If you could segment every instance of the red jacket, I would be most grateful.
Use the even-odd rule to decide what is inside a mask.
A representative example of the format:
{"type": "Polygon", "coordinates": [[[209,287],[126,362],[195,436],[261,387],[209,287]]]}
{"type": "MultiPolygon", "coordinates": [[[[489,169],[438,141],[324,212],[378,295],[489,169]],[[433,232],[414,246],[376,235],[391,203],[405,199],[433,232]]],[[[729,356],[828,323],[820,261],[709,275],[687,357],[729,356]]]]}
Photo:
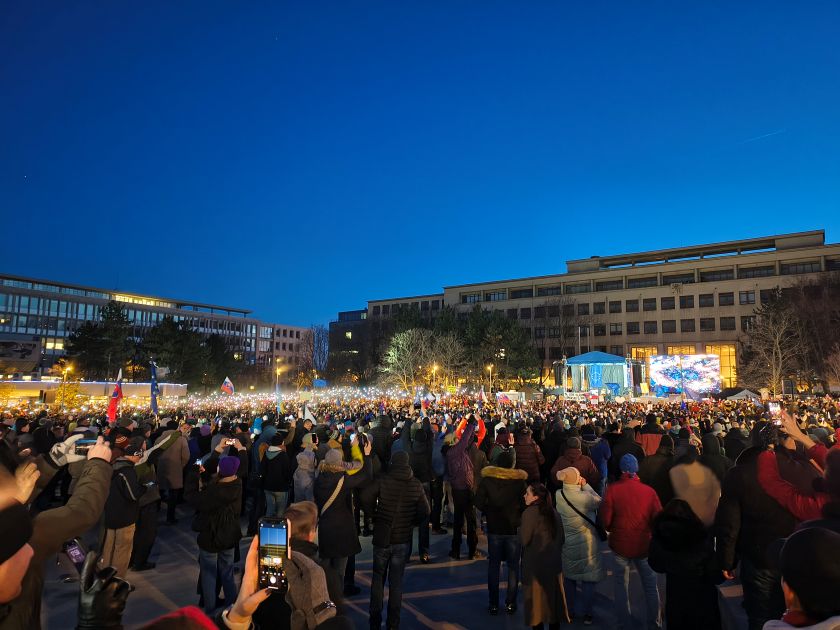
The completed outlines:
{"type": "MultiPolygon", "coordinates": [[[[765,451],[758,456],[758,481],[764,491],[798,520],[803,521],[822,518],[822,506],[830,500],[829,494],[818,493],[814,496],[803,494],[798,488],[782,478],[780,474],[776,457],[772,451],[765,451]]],[[[827,450],[822,444],[817,444],[808,451],[808,455],[823,469],[826,463],[827,450]]]]}
{"type": "Polygon", "coordinates": [[[624,473],[617,482],[608,485],[603,503],[600,508],[599,517],[604,527],[609,533],[609,546],[617,554],[630,559],[647,557],[653,519],[662,509],[658,496],[652,488],[642,483],[637,476],[624,473]]]}
{"type": "Polygon", "coordinates": [[[582,454],[581,449],[577,448],[567,448],[564,453],[556,461],[550,472],[550,478],[552,486],[560,486],[556,476],[559,471],[568,467],[573,467],[577,469],[591,487],[598,488],[601,480],[601,475],[593,461],[590,457],[582,454]]]}

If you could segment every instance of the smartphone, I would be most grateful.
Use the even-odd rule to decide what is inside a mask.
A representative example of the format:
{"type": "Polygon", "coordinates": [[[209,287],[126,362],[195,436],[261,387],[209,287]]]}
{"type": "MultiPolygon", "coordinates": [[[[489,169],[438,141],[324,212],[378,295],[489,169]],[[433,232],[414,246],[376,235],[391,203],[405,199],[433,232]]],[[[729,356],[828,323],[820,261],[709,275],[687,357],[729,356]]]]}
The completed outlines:
{"type": "Polygon", "coordinates": [[[77,455],[86,455],[90,448],[97,443],[97,439],[82,439],[75,442],[74,447],[74,453],[77,455]]]}
{"type": "Polygon", "coordinates": [[[236,441],[235,439],[227,439],[226,438],[225,443],[227,446],[231,446],[235,445],[236,441]]]}
{"type": "Polygon", "coordinates": [[[63,551],[78,571],[80,573],[86,557],[86,551],[84,546],[78,538],[75,538],[68,541],[63,544],[63,551]]]}
{"type": "Polygon", "coordinates": [[[779,402],[767,402],[767,409],[769,413],[773,416],[778,416],[781,412],[781,408],[779,402]]]}
{"type": "Polygon", "coordinates": [[[202,466],[203,464],[203,462],[201,458],[197,458],[199,459],[196,459],[195,464],[197,466],[202,466]]]}
{"type": "Polygon", "coordinates": [[[263,517],[258,521],[259,553],[259,566],[258,579],[260,588],[266,588],[285,591],[288,587],[284,569],[286,562],[291,556],[291,550],[289,545],[290,521],[277,517],[263,517]]]}

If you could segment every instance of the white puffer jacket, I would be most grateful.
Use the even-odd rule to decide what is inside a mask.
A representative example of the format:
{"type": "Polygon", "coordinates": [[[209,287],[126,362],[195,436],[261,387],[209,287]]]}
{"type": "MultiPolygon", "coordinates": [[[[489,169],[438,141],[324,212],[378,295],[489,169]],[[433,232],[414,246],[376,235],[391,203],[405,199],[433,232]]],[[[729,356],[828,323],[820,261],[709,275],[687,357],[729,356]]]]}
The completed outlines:
{"type": "MultiPolygon", "coordinates": [[[[588,523],[571,508],[558,490],[555,496],[557,509],[561,516],[565,537],[562,553],[563,569],[564,577],[575,581],[596,582],[603,578],[599,547],[600,541],[596,532],[588,523]]],[[[563,483],[563,491],[567,499],[582,513],[592,520],[595,521],[595,511],[601,502],[601,498],[587,483],[584,487],[563,483]]]]}

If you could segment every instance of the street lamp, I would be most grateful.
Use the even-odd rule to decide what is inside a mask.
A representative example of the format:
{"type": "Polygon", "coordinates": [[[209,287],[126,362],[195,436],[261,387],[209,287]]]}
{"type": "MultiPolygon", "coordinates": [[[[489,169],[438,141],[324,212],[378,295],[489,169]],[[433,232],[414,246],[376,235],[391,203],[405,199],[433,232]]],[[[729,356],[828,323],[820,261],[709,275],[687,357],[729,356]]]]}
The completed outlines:
{"type": "Polygon", "coordinates": [[[493,364],[489,364],[487,367],[489,374],[489,387],[491,394],[492,392],[492,374],[493,364]]]}

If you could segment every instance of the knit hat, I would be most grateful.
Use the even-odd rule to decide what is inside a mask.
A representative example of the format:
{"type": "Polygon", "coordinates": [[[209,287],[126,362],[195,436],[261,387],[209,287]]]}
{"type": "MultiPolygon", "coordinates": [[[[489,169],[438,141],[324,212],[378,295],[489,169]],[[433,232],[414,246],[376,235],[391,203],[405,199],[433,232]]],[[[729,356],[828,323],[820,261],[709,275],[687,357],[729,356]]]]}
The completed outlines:
{"type": "Polygon", "coordinates": [[[211,429],[210,425],[206,424],[204,424],[200,426],[200,435],[205,437],[210,435],[211,433],[211,429]]]}
{"type": "Polygon", "coordinates": [[[572,437],[567,440],[566,444],[568,448],[580,449],[581,447],[581,440],[577,437],[572,437]]]}
{"type": "Polygon", "coordinates": [[[236,475],[240,465],[240,461],[238,457],[224,456],[219,461],[218,467],[219,477],[228,477],[236,475]]]}
{"type": "Polygon", "coordinates": [[[585,424],[580,428],[581,436],[595,436],[596,433],[594,425],[590,424],[585,424]]]}
{"type": "Polygon", "coordinates": [[[117,426],[126,428],[130,428],[135,422],[133,418],[134,417],[124,416],[117,421],[117,426]]]}
{"type": "Polygon", "coordinates": [[[13,503],[0,511],[0,530],[3,534],[0,538],[0,563],[4,563],[18,552],[31,539],[33,532],[32,519],[27,508],[17,502],[13,503]]]}
{"type": "Polygon", "coordinates": [[[324,458],[324,464],[328,466],[336,467],[342,465],[342,452],[338,449],[329,449],[326,454],[324,458]]]}
{"type": "Polygon", "coordinates": [[[634,474],[638,473],[639,467],[638,461],[635,456],[630,453],[626,453],[621,457],[619,466],[622,473],[629,473],[634,474]]]}
{"type": "Polygon", "coordinates": [[[123,451],[127,451],[130,439],[129,437],[123,434],[118,434],[113,441],[113,448],[122,450],[123,451]]]}
{"type": "Polygon", "coordinates": [[[514,460],[512,453],[508,450],[503,450],[497,457],[496,464],[501,468],[513,468],[514,460]]]}
{"type": "Polygon", "coordinates": [[[284,442],[286,437],[286,433],[282,433],[278,431],[271,439],[270,442],[271,446],[281,446],[284,442]]]}
{"type": "Polygon", "coordinates": [[[126,454],[131,456],[136,455],[142,455],[143,449],[145,442],[145,438],[141,437],[133,437],[129,439],[127,444],[124,450],[126,454]]]}
{"type": "Polygon", "coordinates": [[[561,481],[566,484],[575,485],[579,484],[581,476],[579,470],[574,467],[567,467],[557,472],[556,477],[558,481],[561,481]]]}

